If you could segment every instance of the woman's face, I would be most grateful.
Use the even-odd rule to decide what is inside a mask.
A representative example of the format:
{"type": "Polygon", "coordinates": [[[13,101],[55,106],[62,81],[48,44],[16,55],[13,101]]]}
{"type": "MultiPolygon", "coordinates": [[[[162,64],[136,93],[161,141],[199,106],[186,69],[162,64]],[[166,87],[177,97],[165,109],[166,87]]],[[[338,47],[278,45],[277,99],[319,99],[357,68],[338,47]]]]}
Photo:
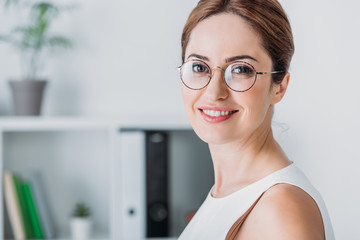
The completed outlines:
{"type": "Polygon", "coordinates": [[[251,27],[247,22],[237,15],[227,13],[227,14],[214,15],[202,21],[193,29],[185,54],[185,61],[194,60],[202,60],[208,64],[213,70],[213,76],[209,84],[204,88],[200,90],[191,90],[182,83],[182,92],[186,113],[193,128],[199,137],[206,142],[216,144],[222,144],[239,140],[245,140],[259,132],[270,127],[272,110],[270,106],[281,99],[277,93],[277,84],[272,87],[270,74],[258,75],[255,85],[249,90],[244,92],[236,92],[228,88],[224,80],[224,72],[213,67],[218,66],[224,69],[236,59],[249,63],[254,67],[256,71],[267,72],[272,71],[272,63],[271,59],[261,44],[261,40],[259,36],[251,27]]]}

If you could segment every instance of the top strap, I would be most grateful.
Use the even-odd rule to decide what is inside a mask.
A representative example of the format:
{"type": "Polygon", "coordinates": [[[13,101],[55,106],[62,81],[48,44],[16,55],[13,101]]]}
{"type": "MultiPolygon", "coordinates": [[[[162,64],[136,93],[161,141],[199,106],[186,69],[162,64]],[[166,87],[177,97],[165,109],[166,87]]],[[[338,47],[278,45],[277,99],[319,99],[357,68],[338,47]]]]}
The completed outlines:
{"type": "Polygon", "coordinates": [[[263,195],[264,194],[263,192],[260,196],[246,212],[233,224],[228,233],[225,239],[226,240],[234,240],[237,234],[239,233],[240,229],[247,217],[253,209],[263,195]]]}

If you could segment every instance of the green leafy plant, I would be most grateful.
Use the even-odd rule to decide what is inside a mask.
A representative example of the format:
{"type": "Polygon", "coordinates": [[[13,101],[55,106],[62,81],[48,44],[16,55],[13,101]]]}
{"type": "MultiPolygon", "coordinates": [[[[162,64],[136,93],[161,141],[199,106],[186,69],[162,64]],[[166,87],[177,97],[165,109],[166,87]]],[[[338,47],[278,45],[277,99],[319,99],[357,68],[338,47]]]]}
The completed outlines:
{"type": "MultiPolygon", "coordinates": [[[[71,41],[65,37],[58,35],[50,35],[49,30],[53,21],[60,13],[63,9],[50,2],[37,2],[26,6],[30,6],[29,24],[24,26],[17,26],[8,34],[0,35],[0,41],[9,43],[22,53],[22,58],[24,58],[26,67],[25,78],[30,80],[38,78],[38,73],[40,65],[40,59],[43,52],[46,48],[54,48],[59,47],[68,48],[72,46],[71,41]]],[[[6,0],[4,4],[6,8],[12,5],[20,8],[19,0],[6,0]]]]}
{"type": "Polygon", "coordinates": [[[77,203],[73,212],[73,217],[78,217],[85,218],[90,216],[91,214],[90,207],[88,206],[84,203],[77,203]]]}

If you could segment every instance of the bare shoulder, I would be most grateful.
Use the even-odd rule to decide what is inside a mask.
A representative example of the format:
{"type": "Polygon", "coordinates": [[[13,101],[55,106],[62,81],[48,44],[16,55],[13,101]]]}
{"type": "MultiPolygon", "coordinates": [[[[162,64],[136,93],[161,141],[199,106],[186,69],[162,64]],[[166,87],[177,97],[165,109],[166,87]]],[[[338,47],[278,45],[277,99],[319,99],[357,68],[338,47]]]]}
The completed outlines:
{"type": "Polygon", "coordinates": [[[310,240],[321,240],[325,239],[323,223],[320,211],[314,199],[303,190],[295,186],[288,184],[277,184],[266,191],[245,221],[236,238],[237,240],[244,239],[272,239],[281,240],[286,239],[301,240],[305,239],[310,240]]]}

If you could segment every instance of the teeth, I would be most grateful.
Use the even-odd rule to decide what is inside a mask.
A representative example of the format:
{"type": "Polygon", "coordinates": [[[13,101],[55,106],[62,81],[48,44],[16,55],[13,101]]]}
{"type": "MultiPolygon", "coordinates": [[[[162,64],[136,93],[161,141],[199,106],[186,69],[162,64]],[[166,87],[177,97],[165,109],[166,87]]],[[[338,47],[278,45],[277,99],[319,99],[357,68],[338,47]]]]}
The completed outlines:
{"type": "Polygon", "coordinates": [[[222,111],[206,110],[202,110],[205,114],[213,117],[225,116],[231,114],[235,112],[236,111],[222,111]]]}

